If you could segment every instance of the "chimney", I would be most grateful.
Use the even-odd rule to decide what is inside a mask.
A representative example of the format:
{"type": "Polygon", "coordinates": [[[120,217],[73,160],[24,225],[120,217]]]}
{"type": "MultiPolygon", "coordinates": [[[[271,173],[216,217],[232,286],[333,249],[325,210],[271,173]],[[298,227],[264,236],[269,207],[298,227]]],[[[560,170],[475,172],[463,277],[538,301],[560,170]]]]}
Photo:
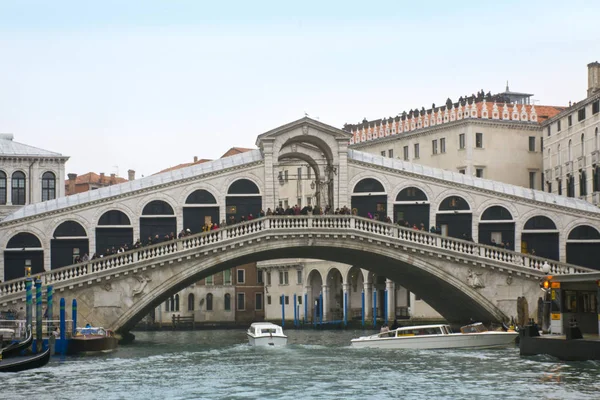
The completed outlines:
{"type": "Polygon", "coordinates": [[[198,157],[196,156],[195,155],[193,159],[195,164],[196,163],[198,162],[198,157]]]}
{"type": "Polygon", "coordinates": [[[75,191],[77,174],[73,173],[69,173],[68,176],[68,184],[67,191],[66,195],[70,195],[75,194],[75,191]]]}
{"type": "Polygon", "coordinates": [[[110,175],[110,179],[109,183],[110,185],[114,184],[116,180],[115,179],[116,174],[115,173],[111,173],[110,175]]]}
{"type": "Polygon", "coordinates": [[[103,185],[104,183],[105,174],[102,171],[100,174],[100,184],[103,185]]]}
{"type": "Polygon", "coordinates": [[[599,92],[600,92],[600,63],[597,61],[588,64],[588,87],[587,96],[589,97],[599,92]]]}
{"type": "Polygon", "coordinates": [[[128,180],[131,181],[135,180],[135,170],[129,169],[128,172],[128,180]]]}

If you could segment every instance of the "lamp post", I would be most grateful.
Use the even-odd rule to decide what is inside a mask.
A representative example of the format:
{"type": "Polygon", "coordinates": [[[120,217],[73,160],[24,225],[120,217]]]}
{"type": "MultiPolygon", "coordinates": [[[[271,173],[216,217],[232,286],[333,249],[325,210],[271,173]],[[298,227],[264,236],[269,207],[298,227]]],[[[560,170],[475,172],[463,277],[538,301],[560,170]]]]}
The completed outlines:
{"type": "Polygon", "coordinates": [[[32,264],[31,259],[26,259],[25,262],[25,277],[31,277],[31,266],[32,264]]]}
{"type": "Polygon", "coordinates": [[[542,332],[548,332],[550,327],[550,308],[551,306],[549,298],[550,286],[548,280],[548,275],[551,269],[551,267],[547,261],[544,262],[541,268],[542,271],[546,276],[543,281],[542,289],[544,293],[543,302],[542,325],[542,332]]]}

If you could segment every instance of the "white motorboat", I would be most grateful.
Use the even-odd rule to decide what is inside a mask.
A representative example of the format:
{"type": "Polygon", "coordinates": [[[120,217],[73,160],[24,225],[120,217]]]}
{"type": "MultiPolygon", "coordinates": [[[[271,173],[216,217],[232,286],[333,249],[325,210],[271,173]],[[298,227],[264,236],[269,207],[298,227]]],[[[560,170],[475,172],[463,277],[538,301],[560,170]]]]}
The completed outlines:
{"type": "Polygon", "coordinates": [[[443,349],[466,348],[486,348],[503,347],[513,344],[519,333],[512,331],[490,331],[481,323],[475,323],[461,327],[461,333],[453,333],[449,325],[444,324],[403,327],[382,332],[378,334],[356,338],[351,340],[352,347],[363,348],[406,349],[443,349]]]}
{"type": "Polygon", "coordinates": [[[247,332],[249,344],[253,346],[285,346],[287,343],[287,336],[284,335],[282,327],[271,323],[263,322],[252,323],[247,332]]]}

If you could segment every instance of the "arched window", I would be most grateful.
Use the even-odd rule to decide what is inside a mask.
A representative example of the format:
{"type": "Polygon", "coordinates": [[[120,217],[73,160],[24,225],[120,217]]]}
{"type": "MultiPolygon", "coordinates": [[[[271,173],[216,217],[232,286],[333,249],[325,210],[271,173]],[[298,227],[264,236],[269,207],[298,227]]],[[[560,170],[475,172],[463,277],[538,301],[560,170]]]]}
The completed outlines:
{"type": "Polygon", "coordinates": [[[501,206],[491,206],[484,211],[481,218],[483,220],[512,220],[513,218],[510,212],[505,208],[501,206]]]}
{"type": "Polygon", "coordinates": [[[551,151],[550,147],[549,146],[547,150],[547,154],[548,164],[549,168],[552,168],[551,151]]]}
{"type": "Polygon", "coordinates": [[[56,181],[54,173],[50,172],[45,172],[42,177],[42,201],[52,200],[56,198],[56,181]]]}
{"type": "Polygon", "coordinates": [[[173,208],[167,203],[163,201],[159,200],[154,200],[147,204],[144,208],[142,212],[143,215],[174,215],[173,208]]]}
{"type": "Polygon", "coordinates": [[[175,308],[174,311],[179,312],[180,308],[180,301],[179,294],[176,294],[175,297],[175,305],[174,303],[175,308]]]}
{"type": "Polygon", "coordinates": [[[572,140],[569,140],[568,145],[568,160],[567,160],[568,162],[572,161],[572,151],[571,153],[572,145],[572,140]]]}
{"type": "Polygon", "coordinates": [[[13,173],[11,186],[12,202],[13,205],[26,205],[25,175],[22,171],[17,171],[13,173]]]}
{"type": "Polygon", "coordinates": [[[555,224],[550,218],[543,216],[536,216],[531,218],[525,223],[524,230],[555,230],[557,229],[555,224]]]}
{"type": "Polygon", "coordinates": [[[209,192],[203,189],[199,189],[190,194],[187,198],[185,204],[216,204],[217,202],[214,196],[209,192]]]}
{"type": "Polygon", "coordinates": [[[213,297],[212,293],[208,293],[206,297],[206,311],[212,311],[213,309],[213,297]]]}
{"type": "Polygon", "coordinates": [[[585,225],[580,225],[575,228],[570,232],[568,236],[568,240],[596,240],[600,239],[600,234],[597,229],[591,226],[585,225]]]}
{"type": "Polygon", "coordinates": [[[562,161],[561,152],[561,148],[560,144],[558,144],[557,149],[557,165],[560,166],[562,161]]]}
{"type": "Polygon", "coordinates": [[[444,199],[440,204],[439,209],[440,211],[459,210],[470,210],[469,204],[466,200],[461,197],[457,196],[451,196],[444,199]]]}
{"type": "Polygon", "coordinates": [[[2,171],[0,171],[0,205],[5,205],[7,202],[7,178],[6,174],[2,171]]]}
{"type": "Polygon", "coordinates": [[[224,297],[224,307],[225,311],[231,311],[231,298],[230,294],[226,293],[224,297]]]}
{"type": "Polygon", "coordinates": [[[228,195],[237,194],[260,194],[258,186],[253,182],[247,179],[239,179],[231,184],[228,190],[228,195]]]}
{"type": "Polygon", "coordinates": [[[428,199],[425,193],[421,189],[414,187],[408,187],[399,192],[396,198],[396,201],[427,201],[428,199]]]}
{"type": "Polygon", "coordinates": [[[188,311],[194,311],[195,301],[195,297],[193,293],[190,293],[188,296],[188,311]]]}
{"type": "Polygon", "coordinates": [[[583,133],[582,132],[581,139],[581,156],[582,158],[585,154],[585,145],[584,140],[585,142],[585,137],[583,133]]]}
{"type": "Polygon", "coordinates": [[[596,127],[595,132],[595,142],[594,144],[595,150],[599,150],[599,131],[598,127],[596,127]]]}
{"type": "Polygon", "coordinates": [[[385,193],[385,190],[382,184],[378,180],[371,178],[366,178],[358,182],[354,188],[354,193],[385,193]]]}

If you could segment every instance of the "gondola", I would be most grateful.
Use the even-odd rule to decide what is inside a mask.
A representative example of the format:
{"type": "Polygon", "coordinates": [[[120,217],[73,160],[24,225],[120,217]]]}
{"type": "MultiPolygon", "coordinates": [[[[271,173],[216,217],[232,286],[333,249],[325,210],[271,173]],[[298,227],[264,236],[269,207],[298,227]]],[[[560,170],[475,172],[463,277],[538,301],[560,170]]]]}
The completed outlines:
{"type": "Polygon", "coordinates": [[[33,334],[31,329],[28,329],[27,336],[23,341],[16,343],[11,344],[3,349],[2,350],[3,359],[12,357],[19,356],[21,352],[31,345],[33,338],[33,334]]]}
{"type": "Polygon", "coordinates": [[[50,356],[50,346],[46,350],[41,353],[33,355],[13,357],[7,359],[3,358],[0,361],[0,372],[18,372],[31,369],[38,368],[44,366],[49,362],[50,356]]]}

